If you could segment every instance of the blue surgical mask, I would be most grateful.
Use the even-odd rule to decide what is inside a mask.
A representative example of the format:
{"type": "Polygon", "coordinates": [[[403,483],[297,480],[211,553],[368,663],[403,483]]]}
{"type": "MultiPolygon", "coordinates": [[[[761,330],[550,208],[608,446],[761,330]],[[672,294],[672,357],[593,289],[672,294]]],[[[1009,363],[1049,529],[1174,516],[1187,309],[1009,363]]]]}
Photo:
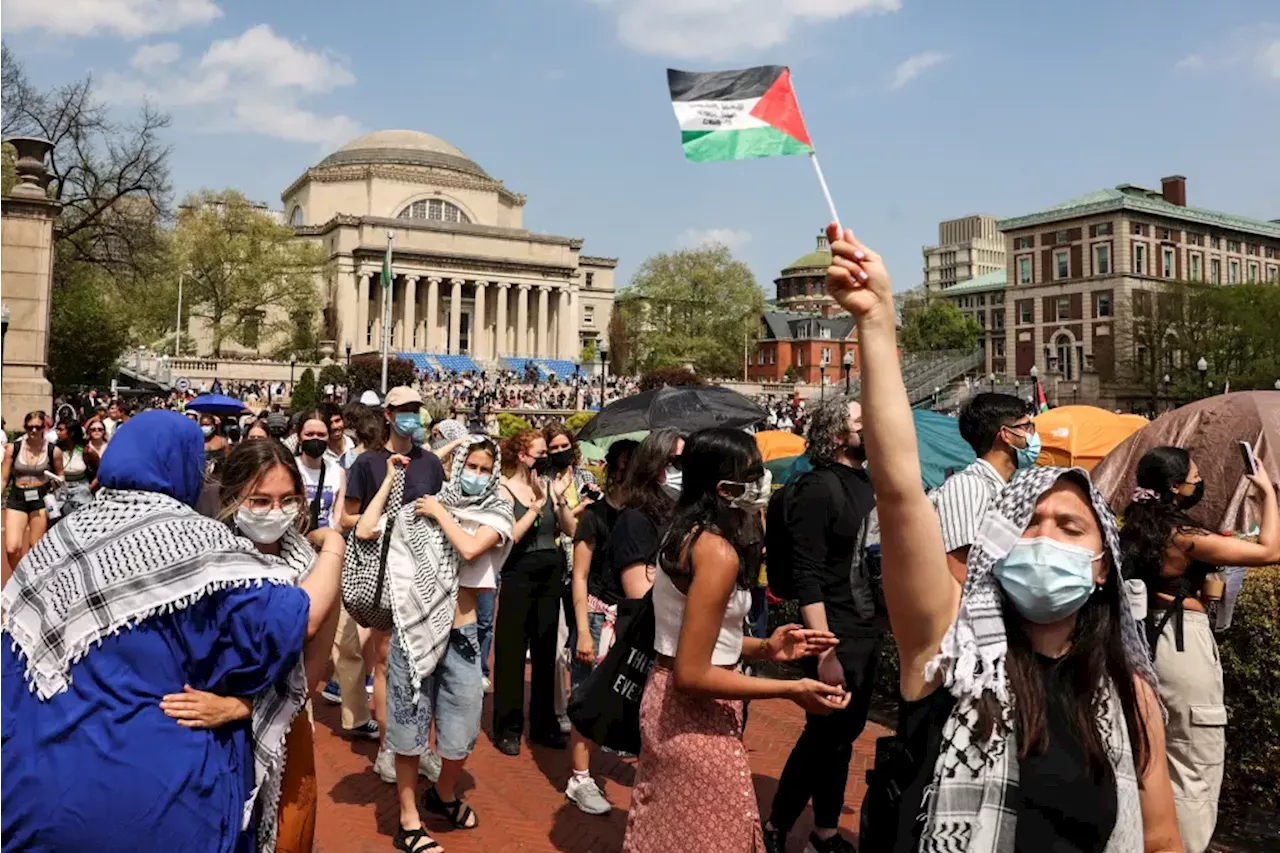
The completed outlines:
{"type": "Polygon", "coordinates": [[[1042,442],[1038,433],[1032,433],[1026,436],[1026,446],[1016,449],[1016,469],[1024,469],[1034,467],[1042,448],[1042,442]]]}
{"type": "Polygon", "coordinates": [[[491,475],[483,475],[472,471],[464,470],[459,477],[459,482],[461,490],[464,495],[474,497],[482,494],[488,487],[492,478],[491,475]]]}
{"type": "Polygon", "coordinates": [[[1084,605],[1096,588],[1093,575],[1093,563],[1102,558],[1102,553],[1094,554],[1090,550],[1045,537],[1020,539],[1004,559],[994,566],[995,578],[1020,614],[1033,623],[1050,624],[1074,614],[1084,605]]]}
{"type": "Polygon", "coordinates": [[[394,415],[393,426],[394,430],[402,436],[412,438],[416,431],[421,428],[421,424],[420,415],[415,412],[399,412],[394,415]]]}

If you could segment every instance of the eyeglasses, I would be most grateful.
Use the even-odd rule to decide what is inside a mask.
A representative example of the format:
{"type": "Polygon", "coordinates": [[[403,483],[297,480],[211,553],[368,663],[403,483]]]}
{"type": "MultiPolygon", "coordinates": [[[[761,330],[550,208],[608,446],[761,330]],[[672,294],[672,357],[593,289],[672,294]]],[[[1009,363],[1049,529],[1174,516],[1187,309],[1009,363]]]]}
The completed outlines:
{"type": "Polygon", "coordinates": [[[105,428],[99,426],[97,427],[91,427],[88,429],[88,433],[105,432],[105,428]]]}
{"type": "Polygon", "coordinates": [[[1006,425],[1006,428],[1017,431],[1021,431],[1025,430],[1027,434],[1036,434],[1036,425],[1032,420],[1024,423],[1006,425]]]}
{"type": "Polygon", "coordinates": [[[264,496],[250,496],[243,501],[243,506],[253,512],[267,512],[278,507],[288,512],[297,512],[303,507],[303,500],[297,496],[287,496],[277,501],[272,498],[264,496]]]}
{"type": "Polygon", "coordinates": [[[28,432],[36,432],[42,429],[44,425],[37,423],[33,424],[26,424],[24,429],[28,432]]]}

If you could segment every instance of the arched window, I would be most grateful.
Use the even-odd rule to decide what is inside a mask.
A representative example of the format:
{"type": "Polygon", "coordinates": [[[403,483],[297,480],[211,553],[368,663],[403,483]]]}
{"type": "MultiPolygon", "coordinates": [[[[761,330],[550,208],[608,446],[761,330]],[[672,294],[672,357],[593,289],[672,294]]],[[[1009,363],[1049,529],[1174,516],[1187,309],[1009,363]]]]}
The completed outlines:
{"type": "Polygon", "coordinates": [[[1056,356],[1059,370],[1065,380],[1075,380],[1075,374],[1072,342],[1069,336],[1060,334],[1055,339],[1056,356]]]}
{"type": "Polygon", "coordinates": [[[467,223],[471,221],[459,207],[445,200],[432,198],[416,201],[405,208],[398,214],[398,218],[407,219],[417,219],[467,223]]]}
{"type": "Polygon", "coordinates": [[[289,222],[290,226],[296,227],[304,225],[304,216],[302,208],[299,206],[295,206],[291,212],[289,222]]]}

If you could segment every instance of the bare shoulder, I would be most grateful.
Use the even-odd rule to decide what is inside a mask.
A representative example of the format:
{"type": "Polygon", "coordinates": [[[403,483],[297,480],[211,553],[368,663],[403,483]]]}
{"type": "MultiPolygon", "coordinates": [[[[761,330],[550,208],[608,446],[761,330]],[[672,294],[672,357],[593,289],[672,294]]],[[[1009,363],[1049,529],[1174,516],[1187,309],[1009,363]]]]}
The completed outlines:
{"type": "Polygon", "coordinates": [[[738,561],[738,555],[732,544],[720,534],[708,531],[701,531],[693,543],[690,555],[696,566],[700,567],[704,566],[727,565],[731,566],[736,576],[738,561]]]}

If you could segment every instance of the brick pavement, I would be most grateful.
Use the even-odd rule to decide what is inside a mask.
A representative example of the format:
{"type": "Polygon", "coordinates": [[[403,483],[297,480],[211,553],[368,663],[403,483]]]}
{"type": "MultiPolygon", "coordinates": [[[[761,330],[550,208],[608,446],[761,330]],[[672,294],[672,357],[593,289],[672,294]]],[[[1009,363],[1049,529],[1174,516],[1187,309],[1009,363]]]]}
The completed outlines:
{"type": "MultiPolygon", "coordinates": [[[[423,814],[428,829],[449,853],[609,853],[620,850],[635,770],[632,763],[598,752],[593,757],[591,770],[616,808],[608,817],[586,816],[562,796],[570,772],[568,752],[525,746],[515,759],[498,752],[491,741],[490,700],[486,697],[482,735],[462,774],[460,788],[481,819],[478,829],[447,831],[447,822],[436,816],[423,814]]],[[[339,737],[340,725],[338,708],[317,699],[315,743],[319,798],[315,853],[384,853],[389,850],[398,819],[394,786],[383,784],[371,771],[376,745],[368,741],[352,742],[339,737]]],[[[752,703],[745,735],[758,801],[766,813],[787,755],[803,727],[803,713],[786,699],[752,703]]],[[[874,739],[887,731],[870,722],[855,746],[841,825],[851,838],[857,822],[857,808],[865,791],[865,772],[873,757],[874,739]]],[[[812,814],[808,808],[791,835],[791,853],[800,853],[812,824],[812,814]]]]}

